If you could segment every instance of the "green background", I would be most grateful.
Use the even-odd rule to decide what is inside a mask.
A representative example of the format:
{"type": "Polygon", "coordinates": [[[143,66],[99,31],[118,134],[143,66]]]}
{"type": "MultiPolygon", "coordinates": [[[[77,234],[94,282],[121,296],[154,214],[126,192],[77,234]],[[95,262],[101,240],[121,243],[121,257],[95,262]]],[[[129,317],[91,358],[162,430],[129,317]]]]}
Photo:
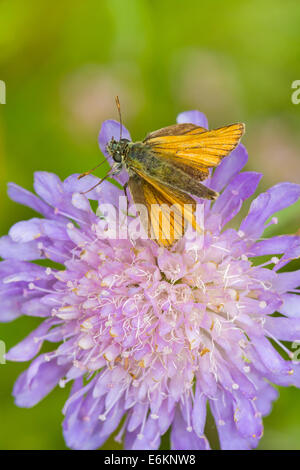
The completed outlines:
{"type": "MultiPolygon", "coordinates": [[[[6,105],[0,104],[0,233],[5,234],[14,222],[33,216],[31,211],[7,199],[6,184],[10,180],[31,189],[35,170],[53,171],[63,178],[75,172],[81,172],[95,165],[101,157],[97,142],[97,135],[103,120],[117,117],[114,98],[118,93],[121,100],[123,119],[134,139],[140,139],[149,131],[173,123],[178,112],[190,109],[199,109],[207,114],[211,128],[239,121],[247,123],[247,133],[243,140],[249,151],[248,169],[263,172],[264,176],[258,190],[264,190],[271,185],[284,180],[299,182],[300,165],[299,146],[300,105],[291,104],[292,82],[300,78],[300,42],[299,38],[300,4],[297,0],[203,1],[183,0],[87,0],[83,1],[1,0],[0,5],[0,79],[7,83],[6,105]]],[[[0,449],[65,449],[61,428],[62,417],[61,410],[69,390],[58,389],[31,410],[19,409],[13,403],[11,392],[16,377],[28,364],[8,363],[0,366],[0,449]]],[[[280,398],[274,406],[272,414],[264,420],[265,431],[259,449],[300,449],[300,391],[293,388],[280,389],[280,398]]],[[[36,323],[36,319],[23,318],[0,327],[0,337],[9,348],[28,334],[36,323]]],[[[279,224],[269,229],[269,233],[295,233],[299,228],[299,203],[279,216],[279,224]]],[[[207,426],[208,437],[217,446],[214,427],[210,419],[207,426]]],[[[111,439],[103,447],[111,449],[117,445],[111,439]]]]}

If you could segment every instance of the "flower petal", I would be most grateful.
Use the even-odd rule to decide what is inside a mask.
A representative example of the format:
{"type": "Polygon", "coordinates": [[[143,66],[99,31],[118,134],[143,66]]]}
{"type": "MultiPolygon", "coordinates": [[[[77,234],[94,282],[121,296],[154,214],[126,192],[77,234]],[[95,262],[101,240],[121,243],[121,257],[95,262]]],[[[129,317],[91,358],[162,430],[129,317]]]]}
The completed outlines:
{"type": "Polygon", "coordinates": [[[42,214],[46,217],[53,217],[53,212],[52,208],[48,206],[45,202],[32,193],[14,183],[8,183],[8,195],[12,200],[21,204],[29,207],[38,212],[42,214]]]}
{"type": "Polygon", "coordinates": [[[260,438],[262,434],[263,430],[261,415],[261,413],[258,413],[253,401],[248,400],[239,393],[234,399],[235,409],[234,416],[234,420],[237,429],[241,436],[248,438],[260,438]]]}
{"type": "Polygon", "coordinates": [[[28,335],[28,336],[15,346],[9,350],[6,356],[7,359],[13,361],[19,361],[21,362],[31,360],[39,351],[42,345],[44,340],[43,338],[46,334],[53,324],[53,321],[50,322],[46,320],[37,328],[28,335]]]}
{"type": "Polygon", "coordinates": [[[224,225],[234,217],[239,211],[242,205],[243,201],[252,195],[256,189],[262,175],[254,172],[244,172],[237,175],[228,185],[224,191],[215,202],[211,210],[211,214],[217,213],[222,215],[222,225],[224,225]]]}
{"type": "Polygon", "coordinates": [[[57,364],[56,360],[49,361],[45,361],[46,353],[37,357],[31,364],[28,369],[19,376],[14,386],[13,394],[15,398],[16,405],[22,407],[32,407],[44,398],[57,385],[59,381],[65,374],[69,367],[69,365],[65,365],[61,366],[57,364]]]}
{"type": "Polygon", "coordinates": [[[205,114],[197,110],[192,110],[194,111],[188,111],[180,113],[177,117],[177,122],[178,124],[185,123],[191,123],[204,128],[208,129],[208,122],[206,117],[205,114]]]}
{"type": "Polygon", "coordinates": [[[17,318],[22,314],[22,307],[23,295],[20,289],[15,289],[15,293],[13,290],[9,296],[7,292],[0,293],[0,302],[1,306],[0,315],[0,322],[8,322],[12,321],[17,318]]]}
{"type": "Polygon", "coordinates": [[[59,206],[64,197],[62,184],[58,176],[53,173],[45,172],[39,171],[41,172],[35,172],[34,177],[34,188],[37,194],[46,202],[50,205],[55,208],[55,207],[59,206]]]}
{"type": "Polygon", "coordinates": [[[9,236],[4,236],[0,238],[0,256],[4,259],[8,259],[21,260],[26,261],[39,259],[43,258],[41,251],[38,247],[37,241],[32,241],[25,243],[17,243],[12,240],[9,236]]]}
{"type": "Polygon", "coordinates": [[[192,414],[192,420],[193,428],[195,432],[198,437],[203,437],[206,420],[206,412],[207,398],[202,391],[198,383],[196,385],[196,389],[193,409],[192,414]]]}
{"type": "Polygon", "coordinates": [[[218,431],[221,448],[223,450],[247,450],[255,446],[251,445],[251,441],[240,434],[237,429],[233,417],[233,400],[229,393],[222,391],[220,391],[216,400],[210,400],[210,407],[216,423],[218,431]]]}
{"type": "Polygon", "coordinates": [[[136,438],[131,445],[130,450],[155,450],[159,448],[160,442],[160,433],[159,426],[157,420],[154,420],[149,416],[147,420],[142,433],[140,431],[136,434],[136,438]]]}
{"type": "Polygon", "coordinates": [[[283,301],[282,305],[278,308],[278,312],[290,318],[299,318],[300,320],[300,296],[296,294],[291,294],[287,293],[283,295],[282,294],[281,298],[283,301]]]}
{"type": "MultiPolygon", "coordinates": [[[[63,188],[66,193],[72,194],[76,192],[80,193],[87,191],[92,187],[97,184],[100,180],[99,178],[91,174],[79,179],[80,174],[72,174],[63,181],[63,188]]],[[[97,191],[94,189],[87,193],[88,198],[93,200],[97,200],[98,196],[97,191]]]]}
{"type": "Polygon", "coordinates": [[[46,305],[41,301],[41,297],[37,297],[26,301],[23,299],[21,310],[23,314],[30,316],[42,317],[46,317],[50,316],[51,311],[52,307],[48,305],[46,305]]]}
{"type": "MultiPolygon", "coordinates": [[[[264,327],[267,333],[267,336],[270,332],[275,338],[286,341],[300,341],[300,318],[294,318],[272,317],[268,316],[265,320],[264,327]]],[[[300,316],[300,309],[299,314],[300,316]]]]}
{"type": "Polygon", "coordinates": [[[209,450],[209,444],[205,436],[199,437],[196,434],[193,430],[187,430],[187,425],[183,418],[181,413],[177,409],[175,416],[172,426],[171,435],[171,446],[172,450],[209,450]]]}
{"type": "Polygon", "coordinates": [[[286,182],[278,184],[271,188],[266,192],[259,195],[252,203],[248,214],[241,224],[240,228],[248,237],[257,238],[264,232],[264,224],[271,215],[295,203],[300,198],[300,185],[286,182]]]}
{"type": "Polygon", "coordinates": [[[30,220],[18,222],[11,227],[9,231],[9,235],[14,242],[21,242],[25,243],[36,239],[41,236],[41,229],[40,225],[42,219],[35,218],[30,220]]]}
{"type": "Polygon", "coordinates": [[[96,449],[102,445],[106,440],[106,436],[101,436],[100,433],[102,422],[97,419],[103,408],[103,399],[94,400],[90,391],[88,391],[86,397],[80,392],[83,390],[87,391],[87,388],[82,386],[82,380],[80,378],[76,380],[72,389],[72,394],[69,400],[73,398],[66,411],[66,415],[63,424],[63,434],[68,447],[77,450],[91,450],[96,449]]]}
{"type": "Polygon", "coordinates": [[[278,293],[283,293],[287,292],[292,289],[297,288],[300,286],[300,270],[296,270],[298,271],[288,272],[278,273],[277,279],[274,283],[274,288],[276,289],[278,293]]]}
{"type": "Polygon", "coordinates": [[[251,256],[273,255],[278,254],[284,253],[300,243],[300,237],[291,235],[280,235],[282,236],[277,236],[257,242],[251,248],[251,256]]]}
{"type": "Polygon", "coordinates": [[[75,193],[79,193],[88,191],[85,196],[89,199],[96,200],[102,203],[108,203],[112,204],[117,207],[119,206],[119,197],[124,195],[123,191],[114,184],[109,181],[103,181],[99,186],[89,192],[88,190],[100,181],[100,179],[92,175],[88,175],[85,177],[78,180],[79,174],[73,174],[66,179],[63,183],[64,191],[71,194],[75,193]]]}
{"type": "Polygon", "coordinates": [[[223,159],[218,167],[214,171],[213,175],[211,179],[210,188],[216,191],[220,192],[241,170],[247,162],[248,158],[248,154],[246,148],[240,143],[227,157],[223,159]]]}
{"type": "Polygon", "coordinates": [[[276,399],[278,398],[279,394],[278,390],[277,390],[265,380],[261,380],[262,384],[260,385],[259,392],[257,395],[257,398],[255,402],[257,410],[263,415],[261,416],[265,416],[270,413],[270,412],[272,408],[272,402],[276,399]]]}

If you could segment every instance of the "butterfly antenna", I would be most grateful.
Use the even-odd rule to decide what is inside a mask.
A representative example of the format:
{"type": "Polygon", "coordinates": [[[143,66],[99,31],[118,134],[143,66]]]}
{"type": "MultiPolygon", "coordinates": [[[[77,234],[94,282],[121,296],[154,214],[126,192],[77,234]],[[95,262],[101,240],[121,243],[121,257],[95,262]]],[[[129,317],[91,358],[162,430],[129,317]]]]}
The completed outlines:
{"type": "Polygon", "coordinates": [[[87,191],[83,192],[81,192],[81,194],[85,194],[89,192],[98,186],[110,176],[111,172],[110,170],[101,180],[89,189],[87,191]]]}
{"type": "Polygon", "coordinates": [[[120,141],[122,137],[122,120],[120,104],[119,98],[117,95],[115,99],[116,101],[116,105],[118,110],[120,126],[120,141]]]}
{"type": "Polygon", "coordinates": [[[77,177],[78,180],[90,174],[94,171],[104,163],[108,160],[105,159],[93,168],[92,169],[81,174],[77,177]]]}

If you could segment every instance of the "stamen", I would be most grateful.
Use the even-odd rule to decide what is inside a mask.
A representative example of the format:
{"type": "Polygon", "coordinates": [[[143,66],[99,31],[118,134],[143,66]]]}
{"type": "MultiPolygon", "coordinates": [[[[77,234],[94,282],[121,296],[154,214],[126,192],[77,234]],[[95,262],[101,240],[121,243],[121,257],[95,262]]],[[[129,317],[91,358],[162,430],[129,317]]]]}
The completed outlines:
{"type": "Polygon", "coordinates": [[[35,290],[47,293],[53,294],[57,294],[59,292],[63,292],[61,291],[56,291],[40,287],[36,285],[32,282],[31,281],[28,285],[28,289],[31,290],[35,290]]]}
{"type": "Polygon", "coordinates": [[[77,217],[72,214],[69,214],[57,208],[55,210],[56,215],[57,214],[59,214],[67,218],[75,221],[82,225],[89,225],[89,222],[84,221],[84,220],[77,217]]]}

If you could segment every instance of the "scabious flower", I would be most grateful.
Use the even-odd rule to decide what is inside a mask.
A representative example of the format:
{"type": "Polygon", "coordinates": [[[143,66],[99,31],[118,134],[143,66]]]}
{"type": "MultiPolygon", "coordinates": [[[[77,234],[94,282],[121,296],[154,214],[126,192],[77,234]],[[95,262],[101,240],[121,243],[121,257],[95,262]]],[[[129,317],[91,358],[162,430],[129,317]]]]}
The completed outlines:
{"type": "MultiPolygon", "coordinates": [[[[117,440],[124,440],[125,449],[154,449],[159,448],[161,437],[170,427],[171,449],[209,449],[209,444],[204,434],[208,403],[217,426],[221,449],[248,449],[256,447],[263,432],[262,417],[269,413],[277,392],[271,384],[300,386],[300,368],[283,342],[300,339],[299,298],[300,272],[282,272],[282,268],[292,259],[300,255],[300,237],[291,235],[262,238],[265,227],[277,221],[272,215],[295,202],[300,196],[300,185],[286,183],[278,184],[253,200],[248,213],[237,230],[224,227],[239,211],[244,201],[255,192],[261,175],[254,172],[240,172],[247,160],[247,153],[242,144],[213,172],[208,186],[221,193],[216,202],[202,201],[204,212],[204,236],[200,247],[184,238],[170,250],[159,247],[151,240],[112,239],[105,237],[105,215],[100,220],[92,209],[89,200],[117,205],[122,191],[108,181],[85,195],[80,194],[98,180],[91,176],[78,180],[74,174],[62,182],[55,174],[40,172],[35,174],[34,188],[37,196],[14,184],[9,185],[8,195],[15,201],[27,205],[44,216],[16,223],[0,241],[0,277],[1,321],[9,321],[21,315],[41,317],[40,326],[7,354],[7,359],[15,361],[33,361],[17,380],[13,393],[18,406],[31,407],[45,397],[55,386],[73,382],[71,393],[64,407],[63,433],[68,446],[75,449],[96,449],[118,428],[117,440]],[[44,340],[53,343],[53,351],[38,355],[44,340]],[[57,264],[46,267],[30,261],[49,259],[57,264]],[[264,255],[268,259],[262,264],[255,263],[255,258],[264,255]]],[[[104,153],[108,139],[119,136],[119,124],[106,120],[99,135],[100,146],[104,153]]],[[[178,115],[178,122],[193,122],[206,128],[207,122],[201,113],[194,111],[178,115]]],[[[122,136],[131,138],[124,127],[122,136]]],[[[122,183],[126,175],[120,174],[122,183]]]]}

